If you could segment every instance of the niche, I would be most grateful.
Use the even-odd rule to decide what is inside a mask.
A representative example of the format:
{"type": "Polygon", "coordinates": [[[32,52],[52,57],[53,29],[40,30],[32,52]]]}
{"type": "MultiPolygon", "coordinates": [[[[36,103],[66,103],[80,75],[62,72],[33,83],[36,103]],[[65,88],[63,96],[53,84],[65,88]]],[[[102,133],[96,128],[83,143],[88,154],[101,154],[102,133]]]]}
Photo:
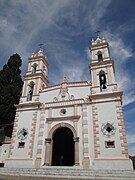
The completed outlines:
{"type": "Polygon", "coordinates": [[[25,142],[19,142],[18,144],[18,148],[24,148],[25,146],[25,142]]]}
{"type": "Polygon", "coordinates": [[[28,88],[27,101],[31,101],[32,99],[34,87],[34,83],[35,82],[31,81],[28,86],[30,86],[28,88]]]}
{"type": "Polygon", "coordinates": [[[35,62],[32,66],[32,74],[35,74],[37,69],[37,64],[35,62]]]}
{"type": "Polygon", "coordinates": [[[100,51],[98,51],[97,54],[98,58],[98,62],[102,62],[103,60],[102,52],[100,51]]]}
{"type": "Polygon", "coordinates": [[[113,141],[105,141],[105,147],[108,148],[115,148],[115,142],[113,141]]]}

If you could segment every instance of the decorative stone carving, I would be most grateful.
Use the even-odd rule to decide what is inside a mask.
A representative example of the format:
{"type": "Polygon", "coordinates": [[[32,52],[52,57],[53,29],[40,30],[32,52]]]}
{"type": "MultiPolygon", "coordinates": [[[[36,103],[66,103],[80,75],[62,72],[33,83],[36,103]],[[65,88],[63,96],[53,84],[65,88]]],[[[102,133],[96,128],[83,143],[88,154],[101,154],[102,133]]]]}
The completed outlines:
{"type": "Polygon", "coordinates": [[[18,139],[23,140],[27,138],[28,134],[28,130],[24,128],[22,128],[18,131],[17,135],[18,139]]]}
{"type": "Polygon", "coordinates": [[[103,134],[104,135],[107,137],[109,137],[115,134],[116,130],[116,128],[115,128],[113,123],[111,123],[107,122],[107,123],[102,124],[101,131],[103,134]]]}
{"type": "Polygon", "coordinates": [[[60,91],[57,97],[54,97],[53,102],[61,101],[70,100],[74,100],[74,96],[69,94],[68,89],[68,87],[61,87],[60,91]]]}

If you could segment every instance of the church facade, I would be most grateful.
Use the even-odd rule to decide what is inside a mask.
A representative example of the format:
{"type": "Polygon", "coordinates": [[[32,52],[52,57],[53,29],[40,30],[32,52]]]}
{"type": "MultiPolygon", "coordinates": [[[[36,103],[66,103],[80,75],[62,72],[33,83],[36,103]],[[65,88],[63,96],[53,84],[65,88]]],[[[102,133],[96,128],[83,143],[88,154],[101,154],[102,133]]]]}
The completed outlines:
{"type": "Polygon", "coordinates": [[[41,48],[38,53],[33,53],[28,60],[28,69],[24,79],[24,83],[22,95],[19,103],[16,107],[16,113],[13,130],[11,141],[9,148],[8,156],[5,162],[5,167],[11,167],[40,168],[48,166],[70,166],[88,169],[122,169],[129,170],[133,169],[131,161],[128,154],[128,149],[122,109],[122,92],[118,91],[115,79],[115,74],[114,61],[111,59],[109,51],[109,43],[103,38],[98,37],[92,41],[90,49],[92,59],[89,66],[92,79],[90,81],[68,82],[66,78],[59,84],[48,86],[48,61],[41,48]]]}

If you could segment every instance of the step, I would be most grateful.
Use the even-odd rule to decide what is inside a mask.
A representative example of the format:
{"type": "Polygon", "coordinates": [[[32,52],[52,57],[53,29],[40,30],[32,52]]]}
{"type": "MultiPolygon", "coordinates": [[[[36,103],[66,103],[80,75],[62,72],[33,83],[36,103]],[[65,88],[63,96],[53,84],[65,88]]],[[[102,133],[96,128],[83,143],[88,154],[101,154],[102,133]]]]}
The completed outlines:
{"type": "Polygon", "coordinates": [[[96,170],[92,169],[86,170],[76,168],[58,167],[48,167],[44,168],[36,169],[15,168],[0,168],[0,174],[7,175],[13,175],[26,176],[47,177],[70,178],[93,179],[102,179],[123,180],[127,179],[130,180],[135,180],[135,171],[128,171],[112,170],[114,171],[108,170],[96,170]]]}

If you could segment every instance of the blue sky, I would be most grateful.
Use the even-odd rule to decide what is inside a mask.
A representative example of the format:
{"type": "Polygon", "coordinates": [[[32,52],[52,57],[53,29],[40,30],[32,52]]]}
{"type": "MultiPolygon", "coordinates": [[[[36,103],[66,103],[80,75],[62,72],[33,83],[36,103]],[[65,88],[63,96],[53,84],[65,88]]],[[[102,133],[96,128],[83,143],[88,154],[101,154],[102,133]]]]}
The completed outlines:
{"type": "Polygon", "coordinates": [[[135,52],[135,13],[134,9],[135,5],[135,0],[125,0],[123,1],[119,0],[115,1],[111,0],[38,0],[0,0],[0,70],[12,54],[17,52],[21,56],[23,61],[22,70],[22,75],[24,75],[27,69],[28,57],[34,52],[38,51],[40,42],[44,44],[43,48],[45,53],[48,58],[49,66],[49,79],[50,85],[61,82],[64,76],[67,76],[69,81],[90,80],[88,64],[90,63],[89,47],[92,38],[95,38],[95,31],[100,30],[100,35],[105,37],[108,41],[110,45],[111,58],[115,60],[116,78],[119,89],[120,90],[124,91],[123,102],[123,109],[125,120],[125,124],[127,132],[127,136],[129,147],[129,152],[131,155],[135,155],[135,119],[134,121],[135,113],[135,79],[134,81],[135,73],[135,52]]]}

